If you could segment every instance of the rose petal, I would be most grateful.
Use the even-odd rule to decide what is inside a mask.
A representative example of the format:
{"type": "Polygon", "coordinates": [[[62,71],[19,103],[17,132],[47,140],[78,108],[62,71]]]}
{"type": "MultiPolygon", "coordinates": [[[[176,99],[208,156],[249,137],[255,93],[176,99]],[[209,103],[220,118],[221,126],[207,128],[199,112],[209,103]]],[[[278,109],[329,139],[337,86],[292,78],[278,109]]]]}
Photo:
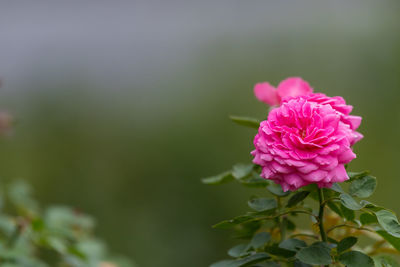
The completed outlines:
{"type": "Polygon", "coordinates": [[[328,172],[326,171],[321,170],[317,170],[315,171],[310,173],[303,176],[304,179],[310,182],[318,182],[322,180],[326,177],[328,172]]]}
{"type": "Polygon", "coordinates": [[[271,85],[267,82],[263,82],[265,83],[257,83],[254,88],[254,93],[256,97],[259,101],[263,102],[272,106],[281,104],[280,103],[280,99],[278,95],[277,90],[271,85]]]}
{"type": "Polygon", "coordinates": [[[302,79],[298,77],[292,77],[284,80],[279,84],[277,89],[278,93],[278,94],[281,98],[288,97],[295,97],[309,94],[313,92],[313,89],[307,82],[302,79]]]}
{"type": "Polygon", "coordinates": [[[350,116],[345,117],[345,119],[349,124],[352,130],[353,130],[357,129],[360,125],[362,120],[362,117],[358,116],[348,115],[350,116]]]}
{"type": "Polygon", "coordinates": [[[332,177],[331,182],[341,182],[345,181],[349,179],[348,175],[344,167],[344,165],[338,165],[336,168],[331,171],[331,173],[332,177]]]}

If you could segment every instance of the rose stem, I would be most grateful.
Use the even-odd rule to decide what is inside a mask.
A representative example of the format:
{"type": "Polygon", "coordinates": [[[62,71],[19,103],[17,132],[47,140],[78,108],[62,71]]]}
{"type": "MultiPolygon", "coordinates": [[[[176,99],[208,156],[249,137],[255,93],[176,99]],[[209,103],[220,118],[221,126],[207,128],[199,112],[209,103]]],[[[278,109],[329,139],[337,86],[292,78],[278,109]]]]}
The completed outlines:
{"type": "MultiPolygon", "coordinates": [[[[318,188],[318,193],[320,206],[319,209],[318,220],[320,232],[321,238],[323,242],[327,242],[327,236],[324,227],[323,223],[324,209],[324,197],[323,190],[322,188],[318,188]]],[[[326,265],[324,266],[328,266],[330,265],[326,265]]]]}

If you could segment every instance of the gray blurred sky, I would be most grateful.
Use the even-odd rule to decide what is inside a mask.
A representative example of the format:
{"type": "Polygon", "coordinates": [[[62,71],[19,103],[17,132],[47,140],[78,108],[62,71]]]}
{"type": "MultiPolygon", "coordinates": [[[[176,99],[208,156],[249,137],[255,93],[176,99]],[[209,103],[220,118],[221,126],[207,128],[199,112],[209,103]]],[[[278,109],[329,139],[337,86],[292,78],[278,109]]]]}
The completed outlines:
{"type": "MultiPolygon", "coordinates": [[[[232,40],[232,47],[238,46],[241,39],[259,34],[272,39],[291,33],[301,32],[302,34],[331,31],[333,35],[337,32],[346,33],[350,35],[371,35],[391,25],[390,19],[399,11],[391,1],[354,0],[322,1],[174,1],[1,1],[0,6],[0,75],[5,81],[4,90],[13,90],[26,88],[30,80],[36,77],[44,77],[44,80],[79,78],[90,81],[97,88],[108,88],[116,84],[129,85],[132,81],[145,83],[161,73],[168,74],[168,70],[175,69],[196,56],[197,51],[211,42],[223,38],[232,40]]],[[[252,40],[242,40],[242,42],[252,42],[252,40]]]]}

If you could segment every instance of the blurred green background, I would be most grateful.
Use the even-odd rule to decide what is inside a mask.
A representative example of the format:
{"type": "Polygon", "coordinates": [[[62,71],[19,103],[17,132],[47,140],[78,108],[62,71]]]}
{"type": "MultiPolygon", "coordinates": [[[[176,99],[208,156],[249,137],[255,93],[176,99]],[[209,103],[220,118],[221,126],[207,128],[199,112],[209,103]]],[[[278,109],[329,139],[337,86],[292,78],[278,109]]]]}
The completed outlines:
{"type": "Polygon", "coordinates": [[[353,113],[364,117],[360,131],[366,136],[355,148],[358,157],[350,166],[351,170],[369,169],[378,179],[379,186],[373,200],[400,213],[398,167],[400,143],[400,2],[395,0],[315,1],[137,1],[69,1],[1,2],[0,7],[0,74],[3,84],[0,94],[0,107],[12,113],[17,120],[13,135],[0,143],[0,174],[3,181],[24,178],[34,185],[38,198],[44,203],[70,204],[96,216],[98,224],[97,233],[107,241],[112,250],[126,254],[140,266],[204,266],[223,257],[231,242],[229,233],[211,229],[210,225],[246,210],[246,200],[254,192],[234,184],[215,187],[201,185],[200,178],[228,170],[235,162],[249,162],[254,131],[239,127],[229,121],[228,114],[245,115],[264,118],[267,108],[253,97],[252,88],[256,82],[268,81],[274,84],[289,76],[302,76],[318,91],[331,95],[341,95],[355,107],[353,113]]]}

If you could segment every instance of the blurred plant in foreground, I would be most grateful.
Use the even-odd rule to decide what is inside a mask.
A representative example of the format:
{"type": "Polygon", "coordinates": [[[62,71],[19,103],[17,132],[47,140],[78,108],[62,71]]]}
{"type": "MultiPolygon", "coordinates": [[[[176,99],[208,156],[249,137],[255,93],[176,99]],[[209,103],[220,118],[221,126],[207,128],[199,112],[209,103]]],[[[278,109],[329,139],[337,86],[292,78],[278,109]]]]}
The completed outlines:
{"type": "Polygon", "coordinates": [[[51,206],[43,210],[32,197],[32,188],[26,183],[22,181],[15,181],[4,188],[1,192],[0,231],[0,266],[4,267],[19,266],[34,267],[55,266],[72,267],[76,266],[99,267],[134,267],[133,263],[122,257],[114,257],[110,255],[104,243],[93,235],[95,223],[94,219],[78,210],[65,206],[51,206]]]}
{"type": "Polygon", "coordinates": [[[362,135],[355,131],[361,123],[361,117],[349,115],[352,107],[347,105],[341,97],[328,97],[322,94],[314,94],[312,88],[299,78],[289,78],[276,89],[266,83],[256,85],[255,91],[257,98],[266,103],[278,106],[271,109],[267,120],[262,122],[256,119],[244,117],[230,117],[233,121],[241,125],[258,129],[254,142],[256,149],[251,153],[255,157],[252,164],[237,164],[230,170],[219,175],[203,179],[204,184],[220,184],[235,180],[244,186],[265,188],[266,196],[252,196],[248,202],[250,212],[214,225],[215,228],[234,230],[234,236],[244,241],[228,250],[231,259],[220,261],[211,265],[213,267],[275,267],[279,266],[302,267],[310,266],[393,267],[400,266],[396,261],[396,255],[400,255],[400,224],[395,214],[390,210],[362,199],[370,197],[375,190],[377,183],[376,178],[370,175],[368,171],[358,172],[350,172],[345,169],[350,161],[355,158],[352,148],[353,144],[361,139],[362,135]],[[297,226],[298,215],[304,215],[310,219],[310,229],[305,229],[297,226]],[[366,238],[365,242],[361,242],[360,237],[366,238]]]}

